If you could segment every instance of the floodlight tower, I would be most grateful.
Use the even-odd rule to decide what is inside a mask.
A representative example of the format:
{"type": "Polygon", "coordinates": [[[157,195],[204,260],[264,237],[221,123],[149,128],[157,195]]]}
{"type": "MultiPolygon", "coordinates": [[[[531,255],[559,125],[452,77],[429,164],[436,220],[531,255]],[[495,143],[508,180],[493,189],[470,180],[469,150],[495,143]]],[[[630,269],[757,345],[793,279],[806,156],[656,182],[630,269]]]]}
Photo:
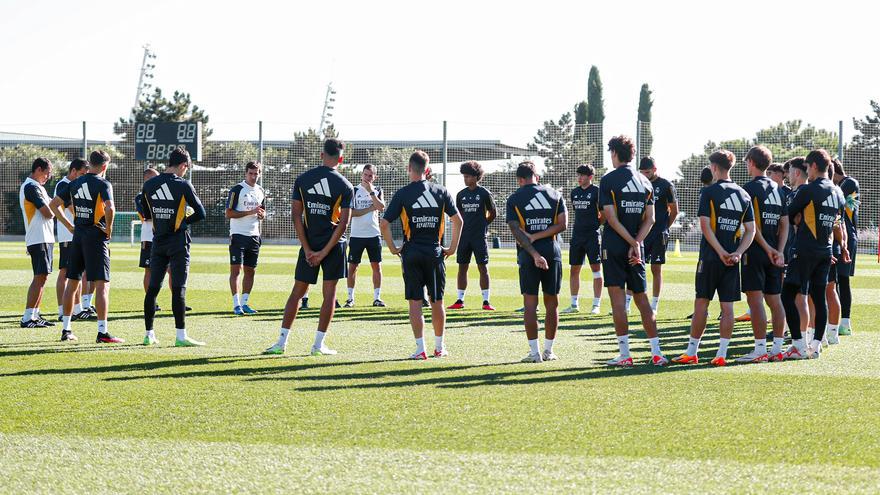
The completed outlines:
{"type": "Polygon", "coordinates": [[[154,76],[152,72],[155,68],[155,64],[150,62],[156,58],[156,54],[151,50],[150,43],[143,46],[144,52],[139,77],[135,100],[131,111],[130,120],[134,122],[136,110],[139,105],[141,97],[144,91],[153,86],[147,80],[152,80],[154,76]]]}
{"type": "Polygon", "coordinates": [[[333,124],[330,120],[333,116],[332,112],[334,109],[336,91],[332,88],[332,82],[328,83],[320,124],[318,130],[319,136],[323,138],[325,127],[329,127],[333,124]]]}

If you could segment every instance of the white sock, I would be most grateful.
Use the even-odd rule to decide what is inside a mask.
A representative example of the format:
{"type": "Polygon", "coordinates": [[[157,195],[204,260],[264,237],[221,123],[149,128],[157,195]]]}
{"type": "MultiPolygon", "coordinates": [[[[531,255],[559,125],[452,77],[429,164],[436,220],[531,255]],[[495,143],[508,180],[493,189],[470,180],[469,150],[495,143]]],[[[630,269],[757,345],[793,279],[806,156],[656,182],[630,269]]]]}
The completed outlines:
{"type": "Polygon", "coordinates": [[[99,320],[98,319],[97,324],[98,333],[106,334],[108,332],[107,327],[107,320],[99,320]]]}
{"type": "Polygon", "coordinates": [[[660,341],[659,337],[649,338],[649,342],[651,349],[652,356],[657,356],[661,355],[660,341]]]}
{"type": "Polygon", "coordinates": [[[146,333],[146,337],[150,338],[155,339],[155,335],[154,330],[147,330],[146,333]]]}
{"type": "Polygon", "coordinates": [[[444,341],[444,336],[435,336],[435,349],[438,350],[442,350],[445,348],[444,341]]]}
{"type": "Polygon", "coordinates": [[[290,329],[285,328],[281,328],[280,330],[280,334],[279,338],[277,342],[277,345],[283,348],[285,348],[286,347],[290,329]]]}
{"type": "Polygon", "coordinates": [[[721,337],[719,343],[719,348],[716,354],[716,357],[721,357],[726,359],[727,355],[727,351],[730,340],[729,338],[725,338],[721,337]]]}
{"type": "Polygon", "coordinates": [[[92,295],[90,294],[83,294],[81,298],[82,303],[83,307],[87,308],[91,308],[91,303],[92,295]]]}
{"type": "Polygon", "coordinates": [[[232,296],[233,304],[233,309],[234,309],[241,306],[240,296],[237,293],[232,296]]]}
{"type": "Polygon", "coordinates": [[[545,352],[550,353],[552,352],[553,345],[554,343],[554,339],[547,339],[545,338],[544,342],[544,346],[545,352]]]}
{"type": "Polygon", "coordinates": [[[688,346],[686,351],[686,355],[691,356],[696,356],[698,352],[701,341],[701,339],[699,338],[690,337],[689,339],[688,346]]]}
{"type": "Polygon", "coordinates": [[[313,347],[319,349],[323,348],[323,342],[326,335],[326,332],[321,331],[316,329],[315,336],[313,347]]]}
{"type": "Polygon", "coordinates": [[[73,313],[76,314],[83,312],[84,308],[83,308],[81,303],[76,303],[73,308],[73,313]]]}
{"type": "Polygon", "coordinates": [[[804,338],[800,338],[802,339],[793,340],[792,343],[794,347],[803,352],[805,349],[805,342],[804,338]]]}
{"type": "Polygon", "coordinates": [[[180,328],[176,329],[176,337],[177,341],[185,341],[187,338],[187,334],[186,329],[178,329],[180,328]]]}
{"type": "Polygon", "coordinates": [[[766,338],[762,339],[755,339],[754,344],[755,342],[755,347],[754,349],[756,354],[765,354],[766,352],[766,346],[767,342],[766,338]]]}
{"type": "Polygon", "coordinates": [[[629,342],[629,334],[621,336],[617,336],[618,343],[621,357],[624,358],[630,357],[629,342]]]}
{"type": "Polygon", "coordinates": [[[417,348],[416,349],[416,354],[422,353],[425,352],[424,338],[417,338],[415,339],[417,348]]]}
{"type": "Polygon", "coordinates": [[[66,315],[62,317],[62,329],[65,331],[71,331],[71,316],[66,315]]]}
{"type": "Polygon", "coordinates": [[[63,317],[64,316],[63,311],[63,305],[59,305],[58,308],[58,312],[59,316],[63,317]]]}
{"type": "Polygon", "coordinates": [[[839,327],[847,328],[851,328],[850,325],[850,318],[841,318],[839,325],[839,327]]]}
{"type": "Polygon", "coordinates": [[[630,309],[632,298],[633,297],[629,294],[626,295],[625,306],[625,310],[627,313],[631,310],[630,309]]]}
{"type": "Polygon", "coordinates": [[[826,335],[831,335],[838,336],[839,330],[839,325],[830,324],[826,324],[826,335]]]}
{"type": "Polygon", "coordinates": [[[378,300],[381,299],[381,288],[374,288],[374,300],[378,300]]]}
{"type": "Polygon", "coordinates": [[[347,289],[348,299],[353,301],[354,299],[354,287],[348,287],[347,289]]]}
{"type": "Polygon", "coordinates": [[[773,340],[773,345],[771,351],[772,354],[774,355],[778,354],[782,352],[782,347],[784,343],[784,338],[780,338],[774,337],[773,340]]]}
{"type": "Polygon", "coordinates": [[[540,352],[539,349],[539,343],[538,339],[529,339],[528,342],[530,348],[531,354],[536,354],[540,352]]]}
{"type": "Polygon", "coordinates": [[[577,294],[573,294],[572,296],[571,294],[571,306],[574,307],[578,307],[579,305],[579,297],[577,294]]]}
{"type": "Polygon", "coordinates": [[[241,303],[243,306],[248,304],[249,298],[249,293],[242,293],[241,298],[241,303]]]}
{"type": "Polygon", "coordinates": [[[489,301],[490,293],[490,289],[486,289],[481,291],[482,292],[483,300],[485,301],[489,301]]]}
{"type": "Polygon", "coordinates": [[[464,301],[466,290],[457,289],[458,296],[458,300],[463,301],[464,301]]]}
{"type": "Polygon", "coordinates": [[[34,309],[32,308],[26,308],[25,310],[21,321],[25,323],[34,319],[34,309]]]}
{"type": "Polygon", "coordinates": [[[651,309],[655,312],[657,312],[657,311],[659,304],[660,297],[658,296],[656,297],[652,297],[651,305],[651,309]]]}
{"type": "Polygon", "coordinates": [[[593,300],[593,306],[596,307],[600,307],[601,301],[601,297],[594,297],[593,300]]]}

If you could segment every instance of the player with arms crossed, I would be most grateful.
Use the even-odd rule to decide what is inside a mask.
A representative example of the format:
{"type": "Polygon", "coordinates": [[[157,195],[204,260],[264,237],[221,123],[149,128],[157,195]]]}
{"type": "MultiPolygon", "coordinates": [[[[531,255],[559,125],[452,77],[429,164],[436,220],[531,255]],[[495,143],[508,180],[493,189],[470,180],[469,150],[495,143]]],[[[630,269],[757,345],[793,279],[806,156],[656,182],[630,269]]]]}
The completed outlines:
{"type": "Polygon", "coordinates": [[[366,250],[371,267],[374,294],[373,307],[385,307],[385,303],[381,299],[382,270],[381,272],[382,250],[380,237],[379,214],[385,210],[384,194],[381,188],[374,184],[376,177],[376,168],[371,164],[366,164],[362,171],[360,184],[354,187],[348,262],[348,277],[347,284],[348,296],[344,307],[349,308],[354,306],[354,292],[358,266],[362,262],[363,252],[366,250]]]}
{"type": "Polygon", "coordinates": [[[456,257],[459,268],[457,278],[458,299],[448,309],[464,309],[464,300],[468,282],[467,277],[469,265],[472,255],[477,265],[483,302],[481,309],[491,311],[495,309],[490,303],[490,278],[488,270],[489,257],[487,239],[488,227],[497,215],[495,204],[490,191],[479,184],[483,174],[482,166],[477,161],[468,161],[461,165],[460,170],[466,187],[456,194],[456,205],[464,223],[461,240],[456,257]]]}
{"type": "Polygon", "coordinates": [[[651,265],[652,281],[652,290],[651,309],[657,314],[662,286],[662,267],[666,262],[666,255],[669,239],[669,229],[677,218],[679,211],[675,187],[672,183],[658,175],[655,160],[651,157],[643,157],[640,161],[639,170],[651,183],[653,188],[655,221],[649,233],[644,242],[645,250],[645,261],[651,265]]]}
{"type": "MultiPolygon", "coordinates": [[[[67,282],[66,274],[70,256],[70,246],[74,234],[61,221],[56,218],[56,237],[59,247],[58,273],[56,283],[56,294],[58,305],[59,321],[63,321],[63,300],[67,282]]],[[[53,198],[64,194],[72,181],[77,179],[88,171],[88,162],[81,158],[76,158],[70,162],[67,175],[63,177],[56,183],[53,198]]],[[[81,305],[81,301],[82,286],[75,295],[73,312],[71,320],[88,320],[93,314],[81,305]]],[[[74,218],[72,208],[61,208],[61,213],[71,226],[74,218]]],[[[62,204],[60,199],[58,205],[62,204]]]]}
{"type": "Polygon", "coordinates": [[[572,189],[570,194],[571,208],[574,212],[574,219],[569,250],[571,305],[561,313],[576,313],[580,310],[578,298],[580,283],[580,273],[585,260],[587,260],[591,269],[593,282],[593,301],[590,313],[597,316],[600,312],[601,297],[603,281],[600,266],[600,232],[599,228],[603,220],[602,214],[599,208],[599,187],[592,183],[596,171],[590,163],[576,167],[578,186],[572,189]]]}
{"type": "Polygon", "coordinates": [[[730,170],[735,162],[735,154],[723,149],[710,154],[709,160],[715,182],[702,190],[699,201],[698,214],[703,235],[701,242],[695,281],[696,296],[688,346],[685,353],[672,361],[681,364],[697,364],[699,346],[706,327],[708,306],[717,291],[721,307],[719,348],[711,363],[715,366],[725,366],[728,346],[732,337],[734,321],[733,308],[734,302],[740,300],[740,280],[739,263],[743,254],[751,244],[755,234],[755,227],[751,199],[747,192],[730,180],[730,170]]]}
{"type": "Polygon", "coordinates": [[[349,221],[353,190],[351,183],[338,172],[337,168],[343,161],[344,142],[332,138],[325,140],[321,157],[322,164],[306,171],[295,180],[292,196],[292,213],[294,226],[301,245],[295,273],[295,282],[286,304],[278,341],[263,353],[277,356],[285,352],[290,329],[296,318],[301,298],[306,294],[309,285],[317,283],[319,271],[323,273],[323,300],[311,355],[335,355],[336,351],[327,347],[324,340],[335,311],[337,281],[346,277],[345,232],[349,221]]]}
{"type": "Polygon", "coordinates": [[[507,199],[506,220],[517,243],[517,259],[519,270],[520,289],[524,305],[524,323],[530,351],[521,362],[540,362],[558,359],[553,348],[559,320],[558,297],[562,282],[562,257],[557,235],[567,228],[567,214],[565,202],[559,193],[550,187],[539,184],[533,161],[519,163],[516,172],[517,181],[520,187],[507,199]],[[540,351],[538,339],[539,325],[537,313],[539,286],[543,294],[543,298],[546,314],[544,322],[545,328],[544,351],[540,351]]]}
{"type": "Polygon", "coordinates": [[[445,288],[445,258],[455,253],[460,240],[462,221],[451,196],[445,188],[426,179],[426,169],[430,159],[425,152],[418,150],[411,155],[408,165],[408,172],[411,182],[395,193],[385,212],[380,224],[384,240],[392,254],[401,256],[404,280],[405,296],[409,304],[409,317],[416,343],[416,351],[409,358],[415,360],[426,360],[427,356],[423,337],[424,319],[422,311],[423,298],[426,288],[430,303],[435,340],[434,358],[440,358],[448,356],[444,340],[446,315],[443,300],[445,288]],[[400,218],[404,235],[404,245],[399,248],[395,245],[390,223],[400,218]],[[442,246],[446,215],[452,222],[452,237],[448,249],[442,246]]]}
{"type": "Polygon", "coordinates": [[[258,312],[249,306],[249,297],[253,286],[261,242],[261,220],[265,218],[265,193],[259,182],[262,169],[262,163],[251,161],[245,165],[245,179],[231,188],[227,200],[225,215],[230,221],[230,274],[229,283],[232,296],[233,313],[237,315],[250,315],[258,312]],[[239,294],[239,276],[242,271],[242,265],[244,274],[241,286],[241,294],[239,294]]]}
{"type": "Polygon", "coordinates": [[[170,278],[172,297],[172,309],[175,321],[176,335],[175,347],[203,347],[204,343],[188,337],[185,323],[186,307],[186,285],[189,272],[191,239],[188,227],[205,218],[206,213],[190,182],[182,179],[191,165],[190,155],[182,146],[171,152],[168,166],[163,173],[147,181],[142,190],[147,216],[152,219],[154,233],[150,259],[151,275],[143,306],[146,333],[143,345],[157,345],[153,326],[156,308],[156,298],[159,293],[167,270],[170,278]]]}
{"type": "Polygon", "coordinates": [[[654,223],[654,202],[653,187],[648,179],[629,166],[636,150],[632,139],[626,136],[615,136],[608,143],[614,169],[605,175],[600,182],[600,203],[606,223],[602,239],[602,261],[605,285],[611,299],[613,319],[620,352],[619,356],[607,362],[609,366],[632,367],[633,363],[629,347],[629,332],[626,308],[626,289],[633,292],[632,298],[640,312],[642,325],[648,337],[652,355],[650,363],[656,366],[665,366],[669,361],[662,355],[655,316],[646,295],[645,263],[643,257],[643,243],[654,223]]]}

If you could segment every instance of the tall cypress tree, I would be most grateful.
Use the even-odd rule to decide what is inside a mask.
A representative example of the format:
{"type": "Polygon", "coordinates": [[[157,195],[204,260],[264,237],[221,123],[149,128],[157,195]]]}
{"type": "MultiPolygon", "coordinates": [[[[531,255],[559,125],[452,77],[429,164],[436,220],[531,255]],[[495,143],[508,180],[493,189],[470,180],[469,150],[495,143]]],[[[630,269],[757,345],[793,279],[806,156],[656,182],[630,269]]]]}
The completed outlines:
{"type": "Polygon", "coordinates": [[[642,157],[650,155],[653,142],[651,127],[651,112],[653,104],[652,93],[647,83],[641,86],[638,109],[638,119],[640,131],[639,138],[639,153],[642,157]]]}
{"type": "MultiPolygon", "coordinates": [[[[604,124],[604,102],[602,96],[602,83],[597,66],[592,66],[589,73],[588,80],[587,103],[587,123],[599,125],[588,127],[597,127],[597,130],[590,129],[588,140],[589,144],[595,145],[597,150],[604,150],[604,145],[603,130],[601,124],[604,124]]],[[[599,168],[603,167],[603,163],[604,153],[600,151],[597,154],[595,165],[599,168]]]]}

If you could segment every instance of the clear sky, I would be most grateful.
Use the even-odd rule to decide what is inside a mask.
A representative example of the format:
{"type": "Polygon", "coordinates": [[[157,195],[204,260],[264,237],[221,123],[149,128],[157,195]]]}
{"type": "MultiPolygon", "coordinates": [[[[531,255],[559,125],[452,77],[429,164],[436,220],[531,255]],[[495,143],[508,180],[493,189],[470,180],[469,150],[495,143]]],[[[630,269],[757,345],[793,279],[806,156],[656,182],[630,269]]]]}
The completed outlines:
{"type": "Polygon", "coordinates": [[[634,133],[639,87],[646,81],[654,91],[654,154],[662,170],[670,171],[707,141],[748,136],[761,127],[794,118],[834,130],[842,119],[849,134],[852,118],[868,114],[870,99],[880,99],[880,71],[876,57],[878,3],[866,1],[601,2],[482,2],[478,1],[386,2],[152,1],[148,2],[4,0],[0,3],[0,42],[4,68],[0,82],[0,130],[76,136],[82,119],[98,134],[109,135],[109,123],[129,113],[134,97],[143,44],[150,42],[157,54],[154,83],[165,90],[184,89],[209,113],[218,138],[253,138],[257,120],[266,121],[266,138],[288,138],[293,131],[318,125],[327,83],[332,80],[338,92],[334,121],[345,139],[439,139],[442,120],[450,121],[449,139],[499,139],[523,147],[545,119],[556,118],[586,96],[588,67],[598,65],[605,89],[606,134],[634,133]]]}

